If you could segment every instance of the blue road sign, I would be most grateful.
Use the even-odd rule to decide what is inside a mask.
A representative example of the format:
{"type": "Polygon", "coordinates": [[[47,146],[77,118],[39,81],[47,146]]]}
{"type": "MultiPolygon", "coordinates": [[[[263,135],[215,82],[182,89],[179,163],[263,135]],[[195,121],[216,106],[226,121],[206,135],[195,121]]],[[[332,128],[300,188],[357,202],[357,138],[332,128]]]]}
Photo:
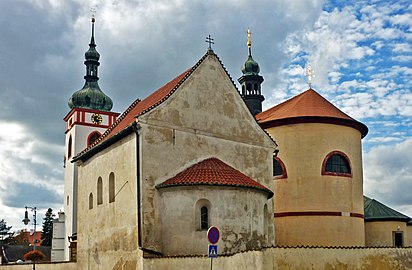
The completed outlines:
{"type": "Polygon", "coordinates": [[[208,253],[208,257],[211,258],[217,258],[218,256],[218,249],[217,245],[213,245],[209,244],[208,253]]]}

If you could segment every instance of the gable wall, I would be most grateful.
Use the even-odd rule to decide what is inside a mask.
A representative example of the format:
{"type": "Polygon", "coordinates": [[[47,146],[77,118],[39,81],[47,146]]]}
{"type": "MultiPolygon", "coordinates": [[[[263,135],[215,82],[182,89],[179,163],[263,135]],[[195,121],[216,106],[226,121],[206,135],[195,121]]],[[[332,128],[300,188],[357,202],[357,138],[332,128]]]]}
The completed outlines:
{"type": "MultiPolygon", "coordinates": [[[[139,117],[141,146],[142,204],[144,225],[142,238],[144,246],[162,252],[161,223],[160,209],[161,205],[161,198],[155,186],[170,178],[191,165],[209,157],[216,157],[272,190],[272,156],[275,145],[255,121],[232,83],[216,58],[209,55],[192,74],[168,100],[150,112],[139,117]]],[[[269,224],[270,239],[274,239],[273,232],[273,225],[269,224]]],[[[273,214],[272,199],[268,204],[268,212],[273,214]]]]}

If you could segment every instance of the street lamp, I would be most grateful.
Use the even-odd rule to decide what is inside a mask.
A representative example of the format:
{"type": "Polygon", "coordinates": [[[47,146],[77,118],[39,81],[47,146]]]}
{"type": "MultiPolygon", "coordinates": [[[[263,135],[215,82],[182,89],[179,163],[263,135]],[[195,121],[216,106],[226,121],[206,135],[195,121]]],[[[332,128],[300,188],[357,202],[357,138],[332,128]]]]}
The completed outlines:
{"type": "Polygon", "coordinates": [[[36,233],[37,217],[37,211],[36,207],[30,207],[26,206],[25,209],[25,218],[21,221],[26,225],[28,225],[30,221],[30,220],[28,217],[28,209],[30,209],[33,213],[33,220],[34,230],[33,239],[34,237],[33,244],[33,250],[37,249],[36,248],[37,241],[36,237],[36,233]]]}

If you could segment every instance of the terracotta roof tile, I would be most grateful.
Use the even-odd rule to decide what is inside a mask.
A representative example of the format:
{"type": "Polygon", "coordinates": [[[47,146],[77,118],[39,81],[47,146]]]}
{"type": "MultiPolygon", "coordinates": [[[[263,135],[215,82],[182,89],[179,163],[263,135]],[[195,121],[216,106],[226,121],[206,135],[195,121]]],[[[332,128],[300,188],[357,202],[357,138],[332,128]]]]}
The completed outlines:
{"type": "Polygon", "coordinates": [[[193,165],[169,179],[158,185],[157,188],[162,188],[176,186],[192,186],[199,185],[222,186],[230,186],[250,188],[261,190],[267,192],[269,198],[273,196],[273,192],[267,188],[251,178],[220,160],[216,158],[209,158],[193,165]]]}
{"type": "Polygon", "coordinates": [[[102,142],[115,135],[129,126],[136,121],[137,117],[145,113],[158,106],[177,90],[177,89],[205,58],[207,55],[206,53],[195,65],[184,72],[151,94],[143,100],[137,99],[128,107],[116,121],[113,125],[106,130],[99,139],[95,141],[92,145],[85,149],[75,157],[75,159],[84,154],[102,142]]]}
{"type": "Polygon", "coordinates": [[[366,126],[343,112],[315,91],[310,89],[284,102],[256,115],[256,118],[261,125],[265,128],[285,124],[290,124],[294,118],[296,122],[317,122],[339,124],[351,126],[357,129],[362,133],[363,137],[367,134],[368,130],[366,126]]]}
{"type": "Polygon", "coordinates": [[[276,119],[293,117],[304,116],[324,116],[340,118],[353,120],[354,119],[341,111],[336,107],[312,89],[306,91],[284,102],[265,111],[261,113],[256,116],[259,122],[264,122],[276,119]]]}

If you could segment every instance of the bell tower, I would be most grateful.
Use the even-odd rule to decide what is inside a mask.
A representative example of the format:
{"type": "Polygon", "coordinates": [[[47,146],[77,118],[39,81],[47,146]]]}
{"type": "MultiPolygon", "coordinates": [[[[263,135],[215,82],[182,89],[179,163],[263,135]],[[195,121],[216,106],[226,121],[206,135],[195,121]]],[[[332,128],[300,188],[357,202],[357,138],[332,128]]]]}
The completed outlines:
{"type": "Polygon", "coordinates": [[[251,51],[251,44],[252,46],[251,37],[251,33],[248,28],[248,38],[247,42],[248,50],[248,57],[246,61],[242,66],[241,70],[243,74],[238,80],[241,85],[242,90],[241,94],[247,105],[249,109],[254,116],[262,111],[262,102],[264,101],[264,97],[261,93],[261,85],[264,80],[262,76],[259,76],[260,68],[257,62],[253,59],[251,51]]]}
{"type": "Polygon", "coordinates": [[[69,246],[74,249],[76,245],[77,229],[77,166],[71,162],[74,156],[75,156],[85,149],[92,146],[95,141],[115,122],[119,114],[111,111],[113,103],[110,97],[103,93],[98,84],[98,71],[100,54],[97,51],[94,36],[95,22],[95,18],[92,16],[91,25],[91,40],[88,49],[85,54],[85,59],[84,63],[86,67],[85,83],[83,88],[73,93],[68,102],[68,104],[71,110],[64,119],[66,126],[65,154],[64,163],[65,172],[64,187],[65,236],[64,251],[64,256],[63,260],[71,260],[69,246]]]}

